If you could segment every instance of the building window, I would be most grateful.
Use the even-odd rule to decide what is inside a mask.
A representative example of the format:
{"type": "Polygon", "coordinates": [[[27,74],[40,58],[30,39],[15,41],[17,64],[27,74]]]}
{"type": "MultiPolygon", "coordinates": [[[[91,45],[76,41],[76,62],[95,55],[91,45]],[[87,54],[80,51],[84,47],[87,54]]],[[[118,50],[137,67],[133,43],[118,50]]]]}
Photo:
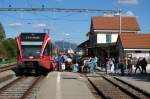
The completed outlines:
{"type": "Polygon", "coordinates": [[[111,34],[106,34],[106,43],[111,43],[111,34]]]}
{"type": "Polygon", "coordinates": [[[142,53],[142,51],[135,51],[135,53],[142,53]]]}

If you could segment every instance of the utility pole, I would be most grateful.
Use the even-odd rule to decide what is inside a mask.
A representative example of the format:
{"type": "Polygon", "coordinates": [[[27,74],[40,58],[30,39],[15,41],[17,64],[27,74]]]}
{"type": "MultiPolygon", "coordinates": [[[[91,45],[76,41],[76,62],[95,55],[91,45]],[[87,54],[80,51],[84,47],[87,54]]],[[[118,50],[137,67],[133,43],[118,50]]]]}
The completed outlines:
{"type": "Polygon", "coordinates": [[[121,9],[119,9],[119,24],[120,24],[119,28],[120,26],[119,31],[120,33],[118,34],[121,34],[122,24],[121,11],[121,9]]]}

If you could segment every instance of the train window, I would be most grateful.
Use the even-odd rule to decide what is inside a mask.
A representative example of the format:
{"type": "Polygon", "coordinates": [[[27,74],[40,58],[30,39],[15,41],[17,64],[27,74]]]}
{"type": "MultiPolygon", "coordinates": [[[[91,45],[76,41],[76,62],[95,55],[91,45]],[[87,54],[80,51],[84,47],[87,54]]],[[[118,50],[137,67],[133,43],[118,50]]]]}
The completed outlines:
{"type": "Polygon", "coordinates": [[[53,52],[53,45],[51,43],[50,45],[51,49],[50,47],[51,50],[50,51],[52,56],[53,52]]]}
{"type": "Polygon", "coordinates": [[[44,50],[44,56],[49,56],[50,54],[50,46],[47,42],[47,44],[44,50]]]}
{"type": "Polygon", "coordinates": [[[41,45],[22,45],[22,50],[23,58],[27,58],[31,57],[35,58],[39,58],[40,56],[41,45]]]}
{"type": "Polygon", "coordinates": [[[141,51],[135,51],[135,53],[141,53],[141,51]]]}

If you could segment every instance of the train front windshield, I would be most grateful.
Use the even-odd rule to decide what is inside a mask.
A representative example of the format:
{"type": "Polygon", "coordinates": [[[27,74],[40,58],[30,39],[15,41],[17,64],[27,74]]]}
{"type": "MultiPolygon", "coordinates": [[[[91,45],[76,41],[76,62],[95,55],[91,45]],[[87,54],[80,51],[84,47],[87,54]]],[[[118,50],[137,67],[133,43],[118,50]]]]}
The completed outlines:
{"type": "Polygon", "coordinates": [[[42,46],[40,45],[22,45],[22,57],[25,58],[40,58],[40,53],[42,46]]]}
{"type": "Polygon", "coordinates": [[[35,59],[40,58],[40,56],[41,50],[45,35],[45,33],[22,33],[20,39],[21,37],[21,42],[22,56],[24,58],[28,58],[33,59],[31,58],[35,59]]]}

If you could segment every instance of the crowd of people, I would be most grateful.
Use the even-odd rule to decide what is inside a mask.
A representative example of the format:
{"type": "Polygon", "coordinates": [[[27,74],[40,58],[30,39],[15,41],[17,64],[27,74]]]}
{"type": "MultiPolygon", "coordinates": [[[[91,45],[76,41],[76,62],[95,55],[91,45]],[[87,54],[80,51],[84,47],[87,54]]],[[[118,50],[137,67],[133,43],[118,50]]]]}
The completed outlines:
{"type": "MultiPolygon", "coordinates": [[[[72,54],[65,54],[62,52],[60,52],[58,56],[55,57],[55,59],[57,66],[56,64],[56,69],[59,71],[67,71],[78,72],[91,73],[95,73],[96,71],[97,63],[101,61],[95,56],[89,56],[87,55],[79,57],[81,58],[76,58],[74,59],[72,54]]],[[[125,73],[125,72],[129,75],[130,75],[137,72],[138,68],[141,74],[145,74],[145,75],[147,74],[146,69],[147,64],[148,64],[145,58],[139,58],[136,63],[137,64],[133,64],[132,62],[132,58],[121,59],[110,57],[112,58],[106,58],[104,62],[102,63],[104,64],[99,64],[102,70],[103,70],[108,74],[114,74],[121,73],[122,77],[125,73]],[[133,73],[133,66],[135,67],[135,71],[133,73]]]]}
{"type": "Polygon", "coordinates": [[[146,68],[148,63],[147,62],[145,58],[141,57],[137,60],[136,64],[133,64],[132,60],[133,62],[132,58],[118,59],[110,58],[106,58],[106,60],[103,65],[102,68],[103,69],[105,69],[106,73],[121,73],[122,77],[125,73],[125,70],[127,74],[130,75],[134,73],[136,74],[136,72],[139,68],[140,73],[146,75],[147,73],[146,68]],[[135,67],[135,71],[133,73],[133,66],[135,67]]]}
{"type": "Polygon", "coordinates": [[[67,55],[62,52],[60,52],[58,56],[55,57],[56,65],[56,70],[59,71],[66,71],[81,72],[87,72],[94,73],[96,70],[97,62],[97,58],[96,56],[90,57],[86,55],[87,56],[83,56],[77,59],[77,56],[75,60],[73,57],[75,56],[68,54],[67,55]]]}

